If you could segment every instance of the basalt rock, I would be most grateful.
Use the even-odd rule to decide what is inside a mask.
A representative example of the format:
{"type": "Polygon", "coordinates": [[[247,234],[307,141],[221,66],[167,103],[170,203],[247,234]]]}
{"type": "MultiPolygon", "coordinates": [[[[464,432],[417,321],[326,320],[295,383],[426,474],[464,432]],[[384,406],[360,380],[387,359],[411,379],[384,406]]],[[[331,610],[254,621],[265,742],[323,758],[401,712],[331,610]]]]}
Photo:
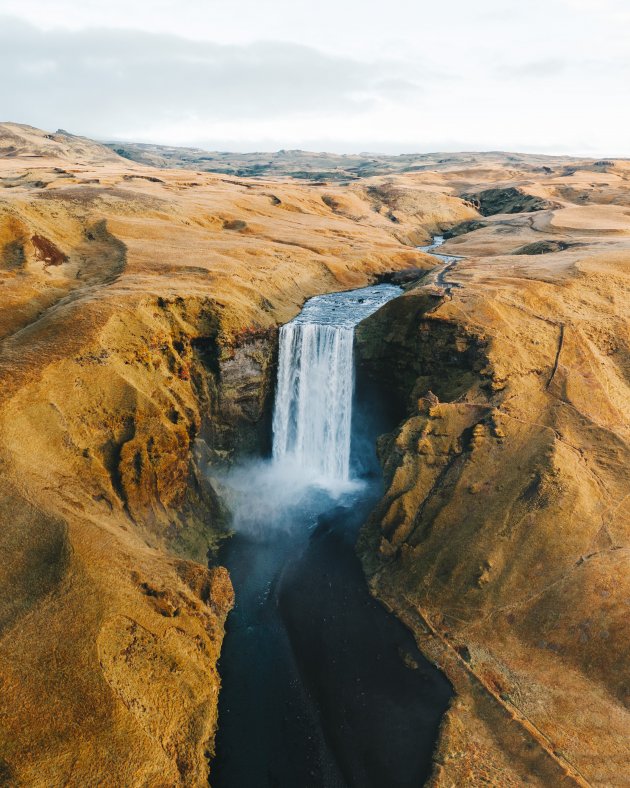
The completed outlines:
{"type": "Polygon", "coordinates": [[[555,252],[564,251],[574,245],[563,241],[549,240],[544,240],[531,243],[517,249],[512,253],[515,255],[533,255],[555,253],[555,252]]]}
{"type": "Polygon", "coordinates": [[[562,207],[557,203],[531,195],[516,187],[508,187],[506,188],[493,188],[474,193],[465,193],[460,196],[477,209],[482,216],[491,216],[497,214],[512,214],[548,210],[562,207]]]}
{"type": "Polygon", "coordinates": [[[443,236],[446,240],[462,235],[473,232],[479,229],[482,229],[487,226],[486,223],[476,220],[472,220],[460,223],[444,231],[443,236]]]}

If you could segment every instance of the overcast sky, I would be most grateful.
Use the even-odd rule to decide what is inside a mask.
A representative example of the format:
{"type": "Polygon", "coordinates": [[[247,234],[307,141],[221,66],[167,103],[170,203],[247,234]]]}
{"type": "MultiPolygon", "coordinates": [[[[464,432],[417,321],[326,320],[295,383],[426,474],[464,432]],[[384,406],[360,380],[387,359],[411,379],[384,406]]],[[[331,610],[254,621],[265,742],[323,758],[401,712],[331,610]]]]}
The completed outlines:
{"type": "Polygon", "coordinates": [[[101,139],[148,141],[229,150],[270,150],[289,148],[341,151],[409,152],[490,149],[630,156],[630,0],[430,0],[113,0],[0,0],[0,118],[54,130],[59,128],[101,139]]]}

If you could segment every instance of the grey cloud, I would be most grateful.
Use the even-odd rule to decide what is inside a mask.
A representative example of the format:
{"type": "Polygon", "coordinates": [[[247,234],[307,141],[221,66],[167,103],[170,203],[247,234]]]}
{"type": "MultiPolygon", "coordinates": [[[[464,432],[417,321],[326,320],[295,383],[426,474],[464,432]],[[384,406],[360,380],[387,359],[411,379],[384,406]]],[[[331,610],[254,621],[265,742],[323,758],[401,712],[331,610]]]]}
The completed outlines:
{"type": "Polygon", "coordinates": [[[397,98],[419,92],[420,87],[406,79],[401,64],[387,62],[369,63],[327,55],[312,48],[286,43],[262,43],[229,46],[183,39],[175,36],[126,30],[94,29],[77,33],[57,30],[45,32],[10,17],[0,17],[0,113],[4,118],[49,127],[57,125],[103,137],[121,128],[132,129],[192,118],[201,120],[260,119],[286,114],[362,109],[381,97],[397,98]]]}

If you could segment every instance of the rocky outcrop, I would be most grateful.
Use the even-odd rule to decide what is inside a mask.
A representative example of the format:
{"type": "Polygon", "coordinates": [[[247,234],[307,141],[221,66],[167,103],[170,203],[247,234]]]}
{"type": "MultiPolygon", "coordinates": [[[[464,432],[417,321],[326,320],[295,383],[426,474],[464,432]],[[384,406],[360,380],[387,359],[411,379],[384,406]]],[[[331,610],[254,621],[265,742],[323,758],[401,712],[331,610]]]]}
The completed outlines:
{"type": "Polygon", "coordinates": [[[508,187],[506,188],[493,188],[474,193],[465,193],[460,196],[480,212],[482,216],[491,216],[497,214],[513,214],[555,209],[562,207],[558,203],[529,194],[516,187],[508,187]]]}
{"type": "Polygon", "coordinates": [[[277,329],[243,330],[229,346],[224,347],[219,364],[219,386],[216,407],[211,409],[208,421],[208,443],[211,448],[226,458],[267,455],[271,448],[271,424],[277,355],[277,329]]]}
{"type": "Polygon", "coordinates": [[[484,222],[477,220],[470,220],[458,224],[444,231],[443,235],[446,240],[475,231],[479,229],[482,229],[487,226],[484,222]]]}
{"type": "Polygon", "coordinates": [[[553,253],[563,251],[571,247],[572,244],[563,241],[553,240],[543,240],[534,242],[518,248],[512,253],[515,255],[533,255],[553,253]]]}

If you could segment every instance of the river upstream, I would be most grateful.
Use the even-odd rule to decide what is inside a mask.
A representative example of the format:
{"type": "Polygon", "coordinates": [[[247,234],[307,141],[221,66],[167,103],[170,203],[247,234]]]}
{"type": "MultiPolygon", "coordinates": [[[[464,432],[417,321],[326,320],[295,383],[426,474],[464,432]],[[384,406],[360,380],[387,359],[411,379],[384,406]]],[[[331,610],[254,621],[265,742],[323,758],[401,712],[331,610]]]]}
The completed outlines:
{"type": "Polygon", "coordinates": [[[381,475],[374,448],[377,435],[394,427],[385,402],[355,386],[353,347],[355,326],[402,291],[391,285],[382,285],[309,299],[299,316],[281,329],[273,434],[273,456],[235,469],[217,482],[234,513],[235,536],[226,542],[219,560],[229,569],[236,592],[236,605],[229,618],[220,664],[222,680],[216,758],[212,764],[211,784],[216,788],[397,788],[422,785],[428,776],[439,725],[453,692],[447,680],[418,650],[409,631],[370,596],[354,547],[358,532],[382,490],[381,475]]]}

